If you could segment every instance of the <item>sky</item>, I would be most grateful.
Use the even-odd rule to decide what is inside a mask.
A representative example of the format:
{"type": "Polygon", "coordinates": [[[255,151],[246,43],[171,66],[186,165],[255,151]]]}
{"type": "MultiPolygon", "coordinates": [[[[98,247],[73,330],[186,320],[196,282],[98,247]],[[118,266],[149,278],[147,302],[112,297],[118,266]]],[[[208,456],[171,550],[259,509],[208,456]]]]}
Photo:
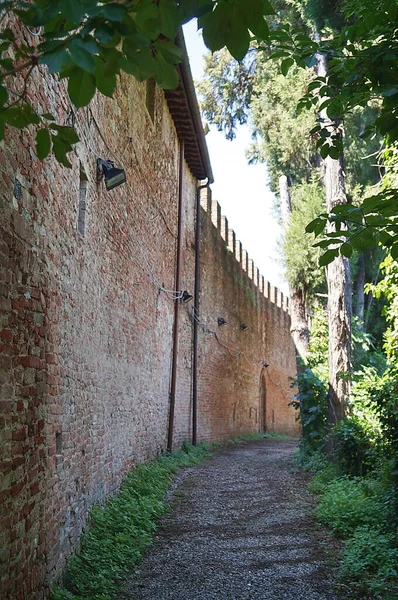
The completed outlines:
{"type": "MultiPolygon", "coordinates": [[[[215,127],[210,126],[210,131],[206,137],[214,178],[212,186],[212,198],[220,203],[222,213],[228,220],[229,227],[235,231],[237,237],[266,280],[280,288],[287,295],[288,289],[283,276],[280,254],[277,248],[281,235],[280,226],[271,213],[275,198],[267,185],[267,174],[266,165],[248,165],[245,152],[252,142],[248,126],[240,126],[236,137],[232,142],[225,139],[223,133],[217,131],[215,127]]],[[[203,56],[208,52],[196,27],[196,21],[192,21],[184,26],[184,34],[194,81],[202,80],[204,63],[203,56]]]]}

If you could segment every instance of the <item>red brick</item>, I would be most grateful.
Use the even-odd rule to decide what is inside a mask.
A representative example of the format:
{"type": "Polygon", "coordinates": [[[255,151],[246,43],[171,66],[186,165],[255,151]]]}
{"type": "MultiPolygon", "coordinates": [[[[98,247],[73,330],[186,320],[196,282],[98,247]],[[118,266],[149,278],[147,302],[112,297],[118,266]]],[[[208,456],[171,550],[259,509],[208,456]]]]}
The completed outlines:
{"type": "Polygon", "coordinates": [[[39,482],[36,482],[30,486],[30,492],[32,497],[39,493],[40,489],[39,482]]]}
{"type": "Polygon", "coordinates": [[[21,356],[19,359],[21,365],[25,367],[36,368],[40,368],[42,367],[42,363],[39,357],[35,356],[21,356]]]}
{"type": "Polygon", "coordinates": [[[5,342],[11,343],[13,338],[13,334],[12,331],[8,330],[2,330],[0,333],[0,339],[4,341],[5,342]]]}
{"type": "Polygon", "coordinates": [[[21,491],[24,487],[24,483],[23,481],[16,484],[10,488],[10,494],[13,498],[14,497],[18,496],[21,491]]]}
{"type": "Polygon", "coordinates": [[[46,362],[50,364],[58,364],[58,356],[54,354],[46,354],[46,362]]]}
{"type": "Polygon", "coordinates": [[[24,441],[27,437],[27,431],[26,427],[25,427],[20,428],[20,429],[12,431],[12,440],[15,441],[24,441]]]}

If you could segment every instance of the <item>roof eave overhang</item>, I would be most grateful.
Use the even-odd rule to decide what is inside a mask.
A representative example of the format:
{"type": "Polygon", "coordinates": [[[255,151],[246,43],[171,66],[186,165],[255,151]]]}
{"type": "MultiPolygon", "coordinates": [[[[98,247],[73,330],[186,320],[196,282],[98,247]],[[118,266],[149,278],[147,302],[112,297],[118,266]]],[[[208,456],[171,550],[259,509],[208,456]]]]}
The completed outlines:
{"type": "Polygon", "coordinates": [[[194,176],[199,180],[203,180],[207,179],[210,184],[214,181],[211,165],[204,133],[197,99],[188,58],[188,56],[182,29],[180,29],[176,41],[177,45],[183,50],[184,58],[182,63],[177,66],[180,77],[179,86],[173,90],[165,90],[165,97],[180,140],[184,140],[184,149],[186,162],[194,176]]]}

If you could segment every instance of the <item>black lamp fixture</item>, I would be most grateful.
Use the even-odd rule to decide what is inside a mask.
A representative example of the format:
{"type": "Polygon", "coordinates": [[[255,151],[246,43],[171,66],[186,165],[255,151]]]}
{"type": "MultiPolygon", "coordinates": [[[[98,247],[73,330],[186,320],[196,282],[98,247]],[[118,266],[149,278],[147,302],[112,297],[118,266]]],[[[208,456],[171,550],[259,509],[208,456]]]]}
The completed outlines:
{"type": "Polygon", "coordinates": [[[126,175],[124,169],[116,168],[113,161],[97,158],[97,171],[98,179],[104,178],[105,184],[107,191],[109,191],[118,186],[126,182],[126,175]]]}
{"type": "Polygon", "coordinates": [[[241,322],[240,325],[241,330],[247,330],[248,328],[248,327],[245,323],[241,322]]]}
{"type": "Polygon", "coordinates": [[[264,361],[262,361],[262,367],[265,368],[269,367],[269,364],[264,361]]]}
{"type": "Polygon", "coordinates": [[[226,325],[227,323],[227,321],[223,318],[222,317],[218,317],[217,319],[218,327],[220,327],[220,328],[226,325]]]}
{"type": "Polygon", "coordinates": [[[185,290],[182,293],[181,300],[184,304],[187,303],[193,299],[193,296],[190,294],[185,290]]]}

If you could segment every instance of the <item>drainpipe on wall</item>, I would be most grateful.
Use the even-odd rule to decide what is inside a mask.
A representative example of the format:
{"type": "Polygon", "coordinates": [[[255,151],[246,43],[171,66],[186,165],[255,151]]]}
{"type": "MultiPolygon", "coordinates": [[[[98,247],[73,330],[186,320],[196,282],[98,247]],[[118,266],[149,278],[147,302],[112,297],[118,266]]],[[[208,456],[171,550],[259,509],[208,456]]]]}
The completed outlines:
{"type": "MultiPolygon", "coordinates": [[[[179,326],[180,300],[176,298],[174,308],[174,326],[173,339],[172,366],[170,390],[170,401],[169,416],[168,433],[167,450],[171,453],[173,444],[174,416],[175,410],[176,388],[178,356],[179,326]]],[[[181,274],[182,252],[183,226],[184,168],[184,140],[181,140],[180,145],[179,174],[178,207],[178,230],[177,239],[175,288],[176,292],[181,290],[181,274]]]]}
{"type": "Polygon", "coordinates": [[[201,205],[200,198],[202,190],[209,187],[210,184],[209,179],[206,184],[198,186],[196,198],[196,219],[195,242],[195,277],[194,300],[193,344],[193,358],[192,403],[192,444],[197,445],[197,419],[198,397],[197,391],[198,373],[198,329],[199,325],[198,321],[200,313],[199,311],[200,295],[200,241],[201,232],[200,209],[201,205]]]}

